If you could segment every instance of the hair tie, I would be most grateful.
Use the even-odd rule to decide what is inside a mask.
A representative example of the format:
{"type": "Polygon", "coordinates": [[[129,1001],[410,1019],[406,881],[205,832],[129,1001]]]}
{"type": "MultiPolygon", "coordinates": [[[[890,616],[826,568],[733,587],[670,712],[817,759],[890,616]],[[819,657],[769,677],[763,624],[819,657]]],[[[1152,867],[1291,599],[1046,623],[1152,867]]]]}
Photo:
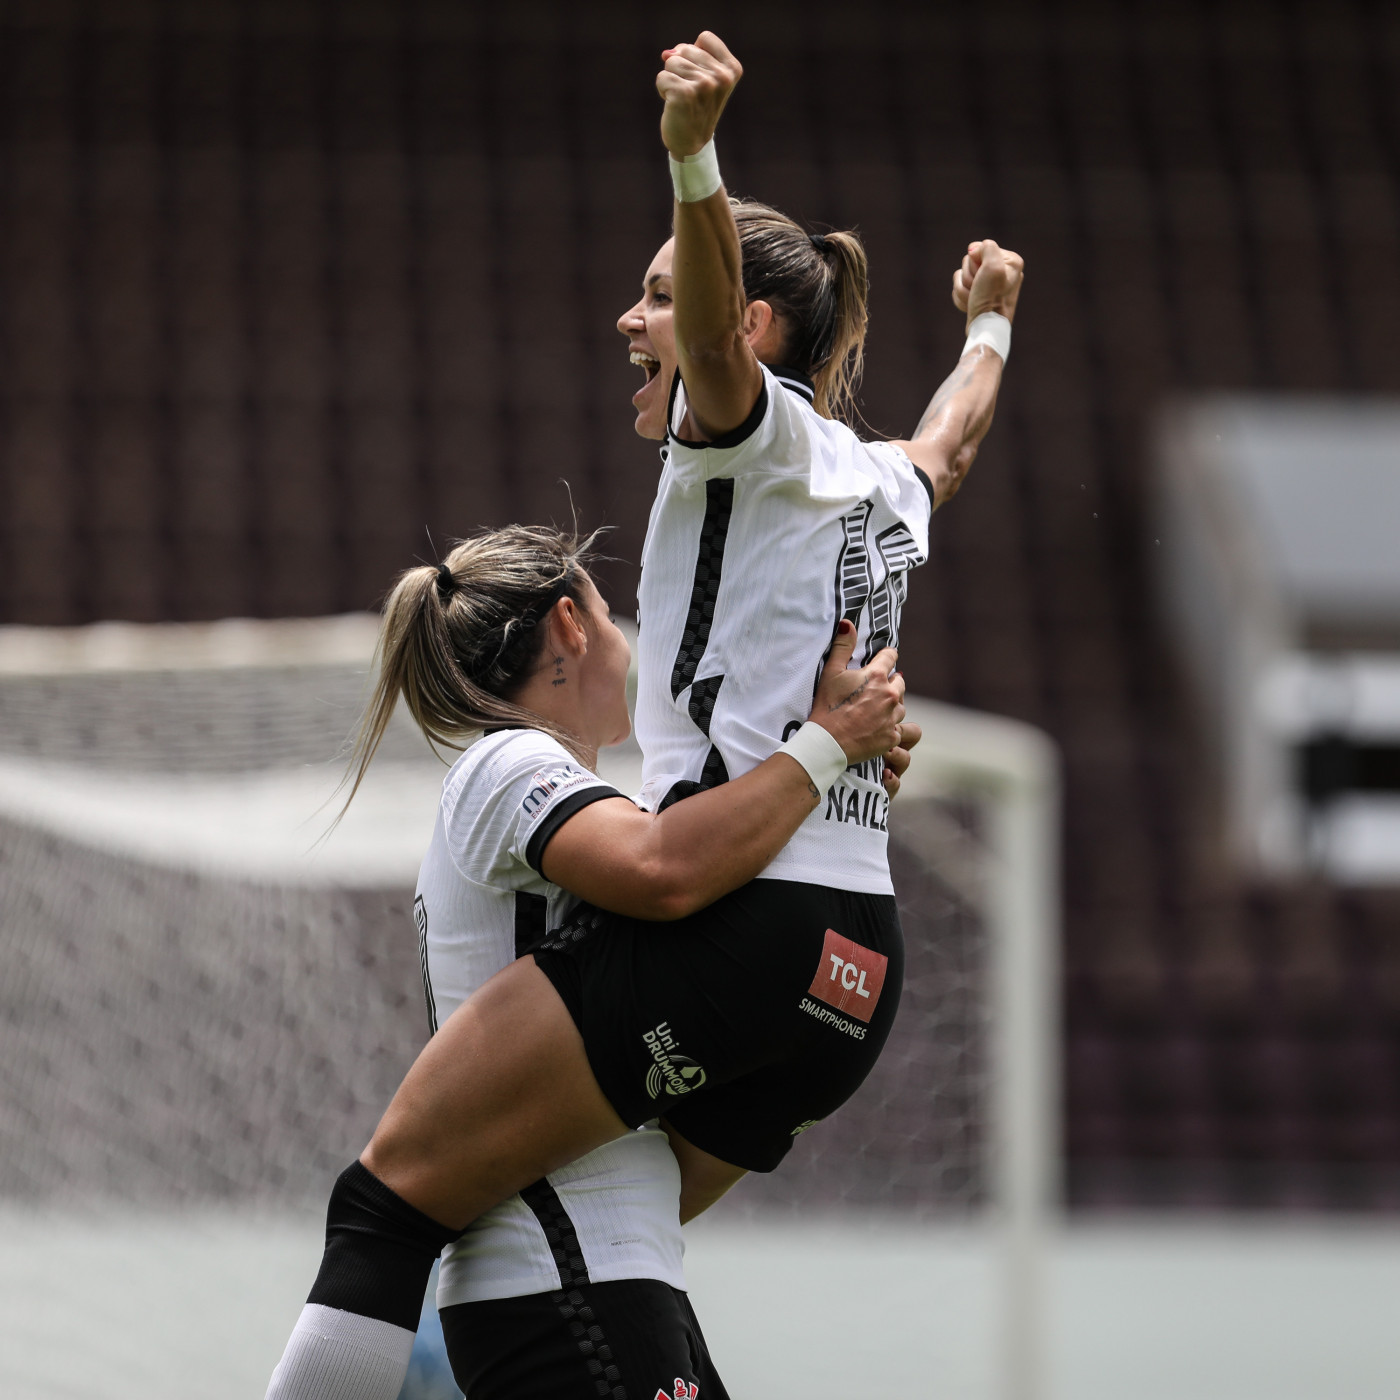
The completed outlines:
{"type": "Polygon", "coordinates": [[[455,591],[457,586],[457,582],[450,568],[444,563],[439,563],[436,567],[436,587],[439,598],[442,603],[446,603],[455,591]]]}
{"type": "Polygon", "coordinates": [[[830,245],[828,238],[822,234],[818,233],[809,235],[811,243],[820,256],[825,256],[829,249],[830,245]]]}

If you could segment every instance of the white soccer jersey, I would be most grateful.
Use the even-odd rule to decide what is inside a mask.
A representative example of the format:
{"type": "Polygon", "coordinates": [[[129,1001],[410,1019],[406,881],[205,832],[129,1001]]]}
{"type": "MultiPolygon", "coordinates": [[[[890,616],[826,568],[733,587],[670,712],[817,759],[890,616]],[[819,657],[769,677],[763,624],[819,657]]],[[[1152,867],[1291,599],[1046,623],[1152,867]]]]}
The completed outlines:
{"type": "MultiPolygon", "coordinates": [[[[587,803],[619,794],[581,766],[556,741],[536,730],[520,729],[492,733],[474,743],[451,769],[444,784],[432,841],[420,870],[414,909],[429,1017],[433,1030],[481,985],[562,918],[573,898],[538,873],[539,855],[560,824],[587,803]]],[[[648,1125],[575,1161],[487,1213],[444,1253],[437,1296],[439,1306],[551,1291],[578,1282],[646,1278],[685,1288],[679,1220],[679,1170],[665,1134],[648,1125]]]]}
{"type": "MultiPolygon", "coordinates": [[[[642,805],[654,811],[676,796],[741,775],[768,757],[808,716],[820,667],[839,619],[848,618],[858,626],[857,663],[864,664],[883,646],[897,644],[909,571],[927,559],[932,489],[903,451],[886,443],[866,443],[847,427],[815,413],[810,383],[789,371],[764,369],[760,398],[745,425],[709,443],[688,443],[677,434],[687,409],[679,376],[673,387],[666,458],[644,548],[639,593],[639,684],[635,730],[643,753],[642,805]]],[[[887,860],[887,796],[883,789],[881,759],[849,768],[762,876],[875,893],[892,893],[887,860]]]]}

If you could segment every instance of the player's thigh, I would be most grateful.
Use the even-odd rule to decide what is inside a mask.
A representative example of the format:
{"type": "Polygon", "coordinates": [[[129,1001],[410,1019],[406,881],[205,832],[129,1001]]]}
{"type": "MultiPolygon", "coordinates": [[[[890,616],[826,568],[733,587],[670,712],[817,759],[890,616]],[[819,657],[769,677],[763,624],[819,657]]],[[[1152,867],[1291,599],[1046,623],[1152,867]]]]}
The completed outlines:
{"type": "Polygon", "coordinates": [[[622,1394],[642,1400],[678,1396],[694,1400],[728,1400],[685,1293],[656,1280],[623,1280],[585,1284],[551,1293],[457,1305],[442,1309],[443,1330],[455,1377],[467,1400],[590,1400],[622,1394]]]}
{"type": "Polygon", "coordinates": [[[530,959],[522,959],[496,975],[450,1017],[428,1043],[405,1078],[361,1159],[366,1167],[419,1210],[449,1226],[463,1226],[522,1187],[627,1131],[604,1096],[589,1066],[581,1036],[555,990],[530,959]]]}

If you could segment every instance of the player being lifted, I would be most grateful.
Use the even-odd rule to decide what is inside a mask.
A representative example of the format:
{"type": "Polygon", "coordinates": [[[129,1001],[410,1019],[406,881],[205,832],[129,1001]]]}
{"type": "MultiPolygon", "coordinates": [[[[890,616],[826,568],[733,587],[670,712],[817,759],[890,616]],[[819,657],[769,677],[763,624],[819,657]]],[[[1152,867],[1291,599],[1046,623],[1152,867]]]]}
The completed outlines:
{"type": "MultiPolygon", "coordinates": [[[[838,623],[854,624],[856,660],[881,665],[881,649],[896,644],[909,571],[926,558],[929,513],[958,489],[991,422],[1021,281],[1020,259],[989,242],[973,244],[954,278],[954,300],[970,324],[964,354],[909,441],[867,444],[840,421],[859,367],[865,328],[865,255],[853,234],[811,235],[770,208],[729,201],[719,176],[712,133],[742,70],[721,41],[709,33],[664,55],[662,135],[672,158],[676,232],[647,269],[643,297],[618,323],[648,380],[635,397],[638,432],[668,445],[643,557],[637,730],[644,757],[643,806],[664,819],[693,803],[694,843],[738,851],[738,827],[701,816],[730,780],[752,774],[781,747],[828,793],[749,883],[664,927],[636,918],[611,796],[574,810],[525,861],[554,884],[590,900],[532,954],[508,965],[446,1021],[413,1066],[362,1157],[338,1181],[329,1206],[326,1255],[310,1300],[344,1321],[339,1342],[289,1349],[271,1394],[394,1395],[352,1385],[358,1321],[413,1317],[436,1253],[494,1205],[662,1114],[685,1181],[682,1211],[694,1215],[747,1170],[774,1170],[798,1133],[831,1113],[860,1085],[884,1043],[899,997],[904,955],[886,859],[886,803],[881,764],[848,766],[821,730],[802,723],[838,623]]],[[[505,622],[495,651],[448,658],[465,673],[509,649],[514,631],[564,605],[543,592],[505,622]]],[[[567,662],[568,653],[531,653],[528,668],[507,678],[487,667],[473,682],[511,701],[545,668],[567,662]]],[[[443,733],[478,727],[457,711],[444,717],[443,733]]]]}

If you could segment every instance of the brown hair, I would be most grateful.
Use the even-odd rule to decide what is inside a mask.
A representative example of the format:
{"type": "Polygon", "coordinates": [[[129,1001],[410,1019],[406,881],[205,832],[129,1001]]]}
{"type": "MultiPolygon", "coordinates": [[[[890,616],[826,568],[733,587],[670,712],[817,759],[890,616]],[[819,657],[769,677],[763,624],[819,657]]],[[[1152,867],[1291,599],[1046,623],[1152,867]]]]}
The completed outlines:
{"type": "Polygon", "coordinates": [[[578,602],[594,535],[585,539],[547,527],[510,526],[482,532],[455,545],[444,564],[413,567],[399,576],[385,603],[377,651],[375,687],[357,732],[347,774],[350,789],[341,816],[357,791],[401,697],[430,744],[461,750],[485,727],[525,726],[548,733],[583,762],[579,738],[509,699],[535,668],[545,636],[543,621],[563,596],[578,602]]]}
{"type": "Polygon", "coordinates": [[[863,350],[868,322],[868,264],[863,244],[853,231],[811,235],[783,213],[753,200],[730,200],[739,233],[745,300],[764,300],[783,316],[787,328],[781,363],[811,376],[815,387],[814,406],[822,416],[850,421],[855,414],[854,396],[863,368],[863,350]]]}

